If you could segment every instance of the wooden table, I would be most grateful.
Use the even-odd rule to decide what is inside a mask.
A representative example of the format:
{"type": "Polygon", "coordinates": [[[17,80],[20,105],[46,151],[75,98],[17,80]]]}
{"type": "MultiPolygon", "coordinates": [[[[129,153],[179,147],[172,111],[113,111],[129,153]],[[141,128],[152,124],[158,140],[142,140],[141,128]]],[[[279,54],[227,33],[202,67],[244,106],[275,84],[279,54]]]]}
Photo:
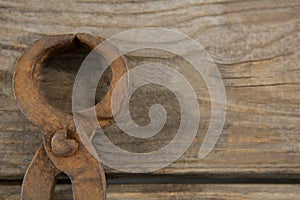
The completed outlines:
{"type": "MultiPolygon", "coordinates": [[[[30,1],[0,0],[0,151],[0,199],[19,199],[22,178],[36,150],[41,143],[41,138],[38,128],[31,124],[17,109],[12,88],[12,76],[16,60],[30,43],[47,35],[84,32],[108,38],[114,34],[133,28],[150,27],[161,27],[175,29],[191,37],[201,44],[214,60],[223,78],[227,97],[227,114],[224,129],[213,151],[206,158],[198,159],[197,155],[210,121],[210,97],[204,82],[189,71],[189,64],[175,56],[146,52],[134,52],[126,56],[131,67],[150,62],[161,62],[177,68],[194,83],[201,111],[201,121],[199,131],[191,147],[178,160],[167,167],[149,174],[132,174],[124,173],[105,167],[108,178],[108,199],[268,199],[300,199],[300,53],[300,2],[296,0],[264,0],[239,1],[225,0],[196,1],[182,0],[157,1],[144,0],[100,1],[90,0],[74,1],[68,0],[30,1]]],[[[115,144],[127,150],[138,152],[150,151],[168,143],[176,133],[174,123],[181,119],[176,114],[179,108],[171,93],[164,88],[150,86],[141,89],[139,94],[133,96],[132,111],[138,112],[132,117],[144,124],[148,123],[147,113],[150,105],[159,100],[171,113],[163,132],[154,137],[144,141],[127,137],[115,125],[105,129],[106,133],[115,144]]],[[[72,84],[79,66],[86,52],[81,50],[75,53],[66,54],[48,61],[40,76],[40,87],[47,100],[58,108],[70,112],[72,84]]],[[[67,179],[62,179],[56,189],[56,199],[72,199],[70,185],[67,179]]],[[[105,88],[109,79],[109,74],[103,77],[99,88],[105,88]]]]}

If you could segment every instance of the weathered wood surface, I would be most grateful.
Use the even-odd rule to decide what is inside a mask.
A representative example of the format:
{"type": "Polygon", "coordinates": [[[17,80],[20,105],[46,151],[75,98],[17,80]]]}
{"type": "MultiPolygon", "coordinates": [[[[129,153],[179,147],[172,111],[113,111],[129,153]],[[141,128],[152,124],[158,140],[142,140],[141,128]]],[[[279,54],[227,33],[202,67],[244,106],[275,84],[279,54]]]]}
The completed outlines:
{"type": "MultiPolygon", "coordinates": [[[[181,199],[182,200],[198,199],[221,200],[238,200],[242,199],[247,200],[285,200],[293,199],[295,200],[300,199],[300,193],[299,186],[293,185],[274,185],[270,184],[254,185],[247,185],[249,184],[239,185],[234,184],[232,185],[217,184],[183,185],[178,184],[174,185],[169,184],[163,185],[154,185],[108,185],[108,189],[107,194],[108,200],[139,200],[143,199],[160,200],[162,199],[167,200],[181,199]]],[[[2,185],[0,188],[0,200],[18,200],[20,197],[20,186],[8,186],[2,185]]],[[[58,185],[56,188],[55,200],[72,200],[71,185],[58,185]]]]}
{"type": "MultiPolygon", "coordinates": [[[[92,1],[22,1],[0,0],[0,7],[0,166],[0,179],[21,179],[35,151],[42,141],[38,129],[30,123],[17,109],[12,90],[12,76],[14,64],[21,53],[30,43],[47,35],[69,33],[86,32],[105,37],[131,28],[156,26],[176,29],[190,36],[202,44],[215,61],[223,77],[227,95],[227,115],[224,130],[215,148],[206,158],[199,160],[197,155],[210,119],[209,96],[203,81],[196,84],[202,116],[199,133],[192,146],[178,161],[155,173],[165,174],[188,174],[236,176],[268,177],[272,176],[296,178],[300,177],[300,72],[299,64],[300,36],[300,5],[298,0],[236,1],[223,0],[201,1],[162,1],[92,1]]],[[[174,98],[168,92],[154,98],[150,95],[157,90],[148,87],[135,96],[132,112],[137,111],[133,118],[148,114],[147,106],[157,100],[165,104],[172,114],[164,132],[145,142],[124,136],[113,126],[106,129],[108,135],[113,142],[125,149],[133,151],[151,151],[168,143],[175,133],[176,127],[171,122],[179,119],[177,114],[178,108],[168,98],[174,98]]],[[[71,70],[58,70],[61,65],[47,68],[41,78],[43,92],[53,104],[67,109],[70,104],[71,83],[76,74],[71,70]]],[[[179,59],[164,59],[148,53],[128,56],[131,66],[152,61],[169,63],[180,68],[188,76],[193,76],[184,70],[187,64],[179,59]]],[[[248,188],[242,195],[246,197],[251,195],[277,197],[286,197],[271,186],[255,186],[259,192],[248,193],[248,188]]],[[[154,199],[171,199],[175,193],[166,194],[153,192],[143,194],[142,189],[136,193],[142,198],[148,195],[154,199]]],[[[287,196],[296,191],[295,186],[284,186],[287,196]]],[[[129,199],[117,193],[108,194],[111,199],[129,199]]],[[[195,193],[192,192],[186,195],[195,196],[206,190],[196,186],[195,193]]],[[[19,187],[12,187],[12,192],[17,195],[19,187]]],[[[121,173],[110,169],[105,169],[109,173],[121,173]]],[[[144,117],[141,123],[147,123],[147,117],[144,117]]],[[[241,197],[233,192],[232,197],[241,197]]],[[[194,186],[184,186],[188,188],[194,190],[194,186]]],[[[239,187],[232,187],[238,193],[239,187]]],[[[208,197],[214,194],[207,192],[208,197]]],[[[222,198],[224,193],[219,193],[222,198]]],[[[251,186],[241,186],[246,188],[251,186]]]]}

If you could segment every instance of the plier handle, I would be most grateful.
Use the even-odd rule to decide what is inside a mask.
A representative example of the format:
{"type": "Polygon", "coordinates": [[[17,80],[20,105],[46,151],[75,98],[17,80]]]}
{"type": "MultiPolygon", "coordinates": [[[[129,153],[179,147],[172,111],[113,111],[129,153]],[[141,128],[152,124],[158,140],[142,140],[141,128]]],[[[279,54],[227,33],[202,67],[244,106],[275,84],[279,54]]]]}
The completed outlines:
{"type": "Polygon", "coordinates": [[[80,200],[88,199],[91,200],[106,200],[105,193],[106,183],[104,171],[102,166],[93,155],[92,156],[83,144],[80,139],[76,134],[68,136],[66,130],[59,130],[54,136],[51,141],[44,141],[44,144],[39,147],[27,171],[23,181],[23,185],[21,195],[21,200],[49,200],[53,199],[54,190],[58,176],[62,172],[68,175],[72,183],[73,199],[80,200]],[[57,156],[52,150],[55,145],[65,145],[65,150],[73,149],[67,153],[70,155],[67,157],[57,156]],[[73,146],[66,147],[68,143],[73,146]],[[67,137],[73,137],[72,139],[68,139],[67,137]],[[71,156],[70,154],[74,152],[71,156]]]}

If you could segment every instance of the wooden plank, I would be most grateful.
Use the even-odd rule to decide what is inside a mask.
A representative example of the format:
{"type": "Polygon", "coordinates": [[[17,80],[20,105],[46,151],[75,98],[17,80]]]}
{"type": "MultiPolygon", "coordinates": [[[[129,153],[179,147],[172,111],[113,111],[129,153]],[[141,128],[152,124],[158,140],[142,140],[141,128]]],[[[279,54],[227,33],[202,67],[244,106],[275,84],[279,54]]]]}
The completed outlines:
{"type": "MultiPolygon", "coordinates": [[[[0,114],[0,178],[21,179],[31,159],[41,140],[38,128],[29,123],[16,107],[11,84],[14,64],[21,53],[30,43],[46,35],[67,33],[86,32],[107,37],[119,32],[132,28],[153,26],[177,29],[202,44],[215,61],[223,77],[227,95],[227,114],[225,126],[221,136],[213,151],[205,159],[198,159],[197,155],[210,119],[210,108],[209,95],[202,78],[195,78],[187,63],[177,58],[162,58],[156,54],[142,52],[128,56],[131,67],[148,62],[162,62],[178,68],[182,73],[192,80],[197,92],[201,109],[201,121],[199,133],[189,150],[177,161],[165,168],[156,172],[160,174],[187,174],[265,177],[270,176],[300,178],[300,103],[299,32],[300,6],[298,0],[252,1],[230,1],[226,0],[198,1],[130,1],[117,2],[113,1],[11,1],[0,0],[0,7],[0,114]]],[[[176,102],[171,94],[160,88],[147,87],[134,97],[133,112],[137,112],[133,117],[143,124],[147,123],[148,106],[156,100],[162,103],[171,113],[164,132],[151,139],[144,141],[127,137],[114,125],[106,129],[107,135],[117,145],[127,150],[139,152],[151,151],[166,145],[176,133],[178,119],[176,102]],[[153,98],[152,93],[161,94],[153,98]]],[[[70,91],[76,70],[59,69],[61,66],[49,66],[41,77],[43,92],[52,104],[67,110],[70,104],[70,91]]],[[[107,173],[120,173],[107,167],[107,173]]],[[[73,61],[74,57],[68,58],[73,61]]]]}
{"type": "MultiPolygon", "coordinates": [[[[184,185],[176,184],[174,185],[170,184],[160,185],[153,184],[149,185],[108,185],[107,198],[109,200],[138,200],[143,199],[160,200],[162,199],[167,200],[180,199],[184,200],[193,199],[209,199],[236,200],[243,199],[248,200],[253,199],[257,200],[261,199],[284,200],[293,199],[295,200],[300,199],[300,194],[299,185],[281,185],[263,184],[259,185],[243,184],[231,184],[227,185],[221,184],[197,184],[193,185],[189,184],[184,185]]],[[[0,185],[0,200],[15,200],[20,199],[20,186],[16,185],[13,186],[9,185],[0,185]]],[[[55,193],[55,200],[67,200],[72,199],[71,185],[57,185],[55,193]]]]}

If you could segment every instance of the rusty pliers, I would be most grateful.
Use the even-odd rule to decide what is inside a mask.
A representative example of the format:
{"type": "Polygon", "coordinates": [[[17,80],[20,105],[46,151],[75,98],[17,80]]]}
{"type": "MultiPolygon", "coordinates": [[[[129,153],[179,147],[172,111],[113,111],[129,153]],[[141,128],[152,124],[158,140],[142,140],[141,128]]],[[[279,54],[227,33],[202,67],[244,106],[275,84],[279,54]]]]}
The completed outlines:
{"type": "MultiPolygon", "coordinates": [[[[29,47],[25,51],[17,62],[14,75],[14,91],[18,107],[28,119],[40,128],[43,135],[43,143],[37,151],[25,175],[22,187],[21,199],[26,200],[47,200],[52,199],[57,178],[60,173],[63,172],[68,175],[72,183],[73,193],[73,198],[79,200],[87,199],[90,200],[102,200],[106,199],[106,183],[104,171],[100,162],[93,156],[77,134],[72,115],[61,111],[51,106],[40,93],[37,78],[40,69],[44,61],[50,57],[81,46],[92,49],[104,40],[103,38],[95,37],[88,34],[68,34],[64,35],[50,36],[35,42],[29,47]]],[[[110,64],[113,74],[109,89],[102,101],[95,105],[95,108],[100,126],[103,127],[112,123],[113,119],[113,115],[111,109],[111,98],[112,92],[117,82],[127,71],[127,63],[124,57],[119,54],[116,48],[107,44],[100,54],[107,60],[111,57],[119,57],[110,64]]],[[[120,92],[125,94],[126,86],[120,92]]],[[[122,97],[119,102],[118,106],[121,105],[122,97]]]]}

